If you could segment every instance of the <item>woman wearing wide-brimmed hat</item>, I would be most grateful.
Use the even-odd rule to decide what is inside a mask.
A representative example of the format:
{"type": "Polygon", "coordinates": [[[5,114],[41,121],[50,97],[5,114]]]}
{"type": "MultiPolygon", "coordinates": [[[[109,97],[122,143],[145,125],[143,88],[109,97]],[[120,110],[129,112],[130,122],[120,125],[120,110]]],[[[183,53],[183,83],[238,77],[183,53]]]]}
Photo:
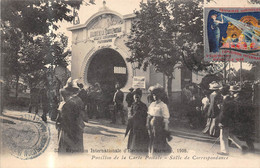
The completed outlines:
{"type": "Polygon", "coordinates": [[[210,136],[217,136],[216,116],[217,117],[219,115],[220,111],[221,95],[219,91],[219,90],[221,87],[221,85],[215,81],[213,81],[213,82],[209,84],[209,90],[213,91],[210,95],[210,100],[209,98],[210,103],[208,111],[208,117],[206,126],[202,132],[205,133],[209,133],[210,136]]]}
{"type": "Polygon", "coordinates": [[[59,143],[58,152],[61,153],[67,153],[82,152],[84,151],[83,142],[83,131],[84,127],[83,116],[84,104],[80,98],[77,95],[79,91],[79,88],[76,81],[69,79],[65,87],[61,90],[61,92],[65,99],[63,106],[59,107],[61,108],[60,119],[60,127],[61,129],[59,139],[59,143]]]}
{"type": "Polygon", "coordinates": [[[170,153],[172,149],[171,148],[166,139],[171,140],[171,138],[168,129],[169,119],[170,115],[169,110],[167,106],[162,100],[164,96],[164,92],[163,88],[156,88],[152,91],[153,97],[155,101],[151,103],[148,109],[147,126],[150,138],[149,142],[149,146],[148,151],[149,149],[149,155],[151,156],[155,154],[166,154],[170,153]]]}

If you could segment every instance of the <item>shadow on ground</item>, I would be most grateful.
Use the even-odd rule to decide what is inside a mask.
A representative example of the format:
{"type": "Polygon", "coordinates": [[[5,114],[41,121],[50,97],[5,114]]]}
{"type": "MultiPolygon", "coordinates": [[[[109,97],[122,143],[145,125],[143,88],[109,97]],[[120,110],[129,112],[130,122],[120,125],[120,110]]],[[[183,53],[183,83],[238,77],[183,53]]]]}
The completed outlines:
{"type": "Polygon", "coordinates": [[[126,127],[125,125],[113,124],[108,123],[109,121],[103,119],[99,119],[97,120],[90,120],[86,125],[84,129],[84,133],[96,135],[102,135],[112,137],[118,137],[116,136],[120,135],[124,134],[125,127],[126,127]],[[123,128],[123,132],[122,130],[123,128]]]}

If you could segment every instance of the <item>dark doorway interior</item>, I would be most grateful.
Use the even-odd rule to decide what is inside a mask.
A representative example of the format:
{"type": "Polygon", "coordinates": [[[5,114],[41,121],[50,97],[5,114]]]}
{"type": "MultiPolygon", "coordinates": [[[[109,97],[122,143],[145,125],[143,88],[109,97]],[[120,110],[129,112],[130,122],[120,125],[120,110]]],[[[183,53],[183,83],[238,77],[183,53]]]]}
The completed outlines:
{"type": "Polygon", "coordinates": [[[95,84],[96,82],[100,83],[101,87],[107,86],[108,85],[114,87],[114,85],[118,82],[122,88],[125,85],[127,81],[127,72],[126,65],[123,58],[122,57],[118,52],[112,49],[108,49],[104,49],[97,51],[90,62],[87,74],[87,81],[91,84],[95,84]]]}
{"type": "Polygon", "coordinates": [[[103,97],[108,104],[112,103],[114,92],[115,94],[115,83],[119,83],[121,87],[124,87],[127,81],[128,74],[125,61],[124,60],[120,54],[116,51],[112,49],[106,48],[107,49],[102,49],[98,51],[94,54],[92,59],[89,65],[86,70],[87,70],[87,82],[93,85],[98,82],[99,83],[102,90],[103,96],[103,97]]]}

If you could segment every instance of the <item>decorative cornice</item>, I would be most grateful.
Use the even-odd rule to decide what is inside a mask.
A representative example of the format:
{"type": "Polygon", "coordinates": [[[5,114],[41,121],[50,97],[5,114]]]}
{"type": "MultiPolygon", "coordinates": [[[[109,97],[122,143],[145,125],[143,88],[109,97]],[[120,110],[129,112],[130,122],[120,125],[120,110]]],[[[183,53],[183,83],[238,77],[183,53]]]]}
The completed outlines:
{"type": "Polygon", "coordinates": [[[72,31],[74,31],[80,29],[86,28],[91,21],[97,17],[104,14],[113,14],[119,17],[124,20],[129,19],[131,19],[137,16],[134,13],[125,15],[122,15],[117,12],[111,10],[107,8],[105,9],[100,11],[93,15],[83,24],[76,25],[71,27],[68,27],[67,30],[72,31]]]}

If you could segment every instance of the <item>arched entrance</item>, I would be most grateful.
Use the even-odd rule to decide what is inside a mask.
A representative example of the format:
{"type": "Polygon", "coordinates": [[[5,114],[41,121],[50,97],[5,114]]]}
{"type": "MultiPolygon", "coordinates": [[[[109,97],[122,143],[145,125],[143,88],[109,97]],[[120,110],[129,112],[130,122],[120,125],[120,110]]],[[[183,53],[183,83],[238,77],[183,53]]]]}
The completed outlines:
{"type": "Polygon", "coordinates": [[[86,75],[85,77],[87,82],[92,85],[96,84],[94,83],[99,83],[103,92],[104,96],[104,98],[110,102],[112,101],[114,92],[115,92],[115,83],[119,83],[122,88],[126,85],[128,77],[128,72],[126,64],[123,58],[118,52],[113,49],[108,48],[104,48],[104,49],[99,50],[92,55],[92,59],[88,60],[90,61],[88,65],[85,69],[86,75]]]}

